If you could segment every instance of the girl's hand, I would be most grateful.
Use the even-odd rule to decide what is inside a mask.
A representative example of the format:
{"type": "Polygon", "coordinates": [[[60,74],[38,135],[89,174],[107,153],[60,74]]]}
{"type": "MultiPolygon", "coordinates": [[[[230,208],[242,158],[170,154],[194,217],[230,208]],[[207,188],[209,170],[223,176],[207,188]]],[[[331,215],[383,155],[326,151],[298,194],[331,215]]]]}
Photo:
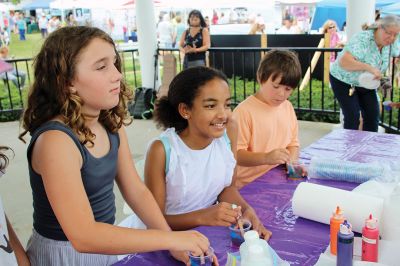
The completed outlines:
{"type": "Polygon", "coordinates": [[[196,231],[190,230],[192,231],[178,231],[168,232],[172,235],[171,240],[172,247],[170,249],[171,255],[172,255],[179,260],[185,259],[183,255],[177,251],[189,252],[196,255],[204,254],[208,249],[210,245],[208,238],[202,234],[196,231]]]}
{"type": "MultiPolygon", "coordinates": [[[[191,265],[188,253],[186,252],[182,252],[170,251],[170,253],[175,259],[184,263],[185,263],[186,266],[191,266],[191,265]]],[[[213,263],[211,263],[215,266],[219,266],[219,263],[217,258],[215,254],[213,256],[213,263]]]]}
{"type": "Polygon", "coordinates": [[[215,266],[219,266],[219,263],[217,258],[215,254],[213,256],[213,265],[215,266]]]}
{"type": "Polygon", "coordinates": [[[177,260],[182,262],[186,264],[184,265],[190,265],[190,263],[189,256],[187,251],[176,251],[170,250],[170,252],[171,256],[177,260]]]}
{"type": "Polygon", "coordinates": [[[258,232],[261,238],[268,240],[272,236],[272,232],[266,229],[259,219],[255,212],[253,208],[248,207],[243,213],[243,218],[248,219],[252,224],[252,230],[254,230],[258,232]]]}
{"type": "Polygon", "coordinates": [[[240,213],[240,208],[233,209],[232,204],[224,202],[223,202],[216,204],[204,209],[203,216],[201,224],[203,225],[214,226],[229,226],[236,223],[237,217],[239,217],[240,213]]]}

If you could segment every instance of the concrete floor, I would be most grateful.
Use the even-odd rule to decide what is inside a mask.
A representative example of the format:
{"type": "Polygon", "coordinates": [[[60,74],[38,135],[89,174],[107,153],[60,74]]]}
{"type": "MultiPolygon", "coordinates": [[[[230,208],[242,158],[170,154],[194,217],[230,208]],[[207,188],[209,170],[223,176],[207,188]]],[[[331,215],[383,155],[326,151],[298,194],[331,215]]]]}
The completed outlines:
{"type": "MultiPolygon", "coordinates": [[[[11,161],[6,173],[0,181],[0,194],[7,214],[22,243],[26,245],[32,229],[32,198],[30,186],[26,156],[26,151],[27,145],[20,141],[17,137],[20,131],[18,122],[9,122],[5,123],[0,123],[0,145],[6,145],[10,147],[14,150],[15,154],[11,161]]],[[[148,141],[157,136],[160,132],[151,120],[135,120],[127,129],[131,151],[133,155],[134,160],[137,161],[143,158],[148,141]]],[[[334,126],[333,124],[308,122],[306,121],[299,121],[299,136],[302,149],[309,145],[331,131],[334,126]]],[[[123,201],[118,189],[115,189],[117,212],[116,217],[118,223],[126,216],[122,213],[123,201]]],[[[29,137],[25,138],[29,143],[29,137]]]]}

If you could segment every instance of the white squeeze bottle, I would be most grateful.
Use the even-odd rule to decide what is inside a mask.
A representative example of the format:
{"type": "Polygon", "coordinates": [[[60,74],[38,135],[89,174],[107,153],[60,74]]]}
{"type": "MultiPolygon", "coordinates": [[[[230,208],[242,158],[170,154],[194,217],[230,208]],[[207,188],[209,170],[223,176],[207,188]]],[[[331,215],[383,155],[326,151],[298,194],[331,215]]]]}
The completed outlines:
{"type": "Polygon", "coordinates": [[[383,223],[381,227],[381,232],[383,240],[396,240],[400,239],[400,183],[398,183],[392,193],[386,198],[385,197],[382,219],[383,223]]]}
{"type": "Polygon", "coordinates": [[[241,244],[240,248],[241,262],[240,266],[273,266],[269,250],[269,248],[264,241],[259,238],[257,231],[251,230],[244,234],[245,241],[241,244]]]}

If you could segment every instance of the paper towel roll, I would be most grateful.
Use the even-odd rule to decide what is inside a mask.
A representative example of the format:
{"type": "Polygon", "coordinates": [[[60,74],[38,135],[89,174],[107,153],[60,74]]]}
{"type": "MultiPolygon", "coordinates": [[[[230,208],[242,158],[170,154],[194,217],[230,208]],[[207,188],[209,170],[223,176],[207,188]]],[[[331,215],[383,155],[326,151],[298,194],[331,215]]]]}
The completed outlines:
{"type": "Polygon", "coordinates": [[[383,200],[384,199],[365,195],[354,192],[339,189],[310,183],[304,182],[299,184],[294,193],[292,203],[293,213],[298,216],[308,219],[327,224],[330,224],[330,218],[337,206],[340,206],[344,213],[345,218],[353,225],[353,231],[361,233],[366,218],[371,214],[378,219],[378,222],[381,221],[383,206],[383,200]]]}

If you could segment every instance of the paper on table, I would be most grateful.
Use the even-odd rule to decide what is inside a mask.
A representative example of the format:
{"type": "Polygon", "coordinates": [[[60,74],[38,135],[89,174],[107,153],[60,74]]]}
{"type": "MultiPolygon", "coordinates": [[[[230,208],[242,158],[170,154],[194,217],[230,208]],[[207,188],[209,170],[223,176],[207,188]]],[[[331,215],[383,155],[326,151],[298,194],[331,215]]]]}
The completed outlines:
{"type": "Polygon", "coordinates": [[[308,219],[326,224],[329,224],[332,213],[338,205],[342,209],[345,217],[353,226],[353,231],[361,233],[367,217],[371,214],[379,220],[377,221],[381,221],[383,206],[383,200],[384,199],[365,195],[354,192],[339,189],[310,183],[303,182],[299,184],[294,193],[292,203],[293,213],[298,216],[308,219]]]}

